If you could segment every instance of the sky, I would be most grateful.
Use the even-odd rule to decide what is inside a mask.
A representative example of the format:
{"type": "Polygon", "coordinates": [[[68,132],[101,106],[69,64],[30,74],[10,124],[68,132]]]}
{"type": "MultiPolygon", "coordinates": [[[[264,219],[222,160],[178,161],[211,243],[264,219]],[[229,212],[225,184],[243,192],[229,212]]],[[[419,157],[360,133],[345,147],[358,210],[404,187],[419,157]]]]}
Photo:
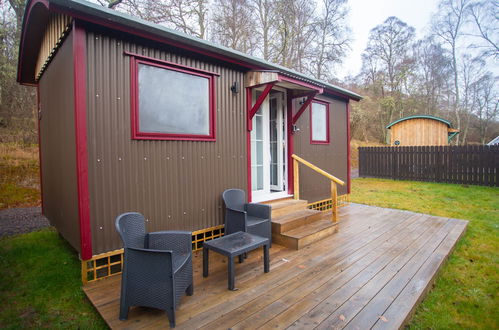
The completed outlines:
{"type": "Polygon", "coordinates": [[[350,12],[349,23],[352,33],[352,37],[353,41],[351,45],[352,50],[345,59],[341,67],[337,67],[337,76],[341,79],[348,75],[354,75],[358,74],[361,68],[361,55],[367,44],[369,31],[376,26],[382,23],[390,16],[395,16],[404,22],[416,29],[416,38],[422,38],[428,31],[432,14],[437,11],[438,0],[349,0],[350,12]]]}

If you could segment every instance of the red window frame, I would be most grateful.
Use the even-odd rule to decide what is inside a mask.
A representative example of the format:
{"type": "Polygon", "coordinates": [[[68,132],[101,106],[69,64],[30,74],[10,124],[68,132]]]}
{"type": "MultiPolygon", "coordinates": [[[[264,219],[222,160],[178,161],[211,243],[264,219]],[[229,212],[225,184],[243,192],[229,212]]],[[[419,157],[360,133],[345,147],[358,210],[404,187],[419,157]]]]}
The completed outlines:
{"type": "Polygon", "coordinates": [[[128,54],[130,57],[130,69],[131,107],[131,115],[132,139],[139,140],[181,140],[204,141],[216,141],[216,114],[215,79],[216,73],[206,71],[169,62],[146,57],[128,54]],[[209,97],[209,135],[186,134],[145,132],[140,131],[139,121],[140,119],[138,77],[138,68],[139,64],[147,65],[201,77],[208,79],[209,97]]]}
{"type": "Polygon", "coordinates": [[[310,143],[313,144],[321,144],[325,145],[330,144],[330,120],[329,107],[329,103],[327,102],[322,101],[314,99],[311,104],[310,107],[310,143]],[[313,124],[312,117],[313,107],[313,103],[315,103],[322,104],[326,106],[326,140],[313,140],[313,124]]]}

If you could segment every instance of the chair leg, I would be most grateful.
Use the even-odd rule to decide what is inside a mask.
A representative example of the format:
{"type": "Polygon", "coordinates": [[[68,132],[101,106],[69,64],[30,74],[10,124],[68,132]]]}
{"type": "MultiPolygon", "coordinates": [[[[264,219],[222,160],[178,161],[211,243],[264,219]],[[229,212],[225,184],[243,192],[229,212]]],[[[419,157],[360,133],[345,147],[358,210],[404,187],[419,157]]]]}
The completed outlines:
{"type": "Polygon", "coordinates": [[[188,288],[187,286],[186,292],[187,296],[192,296],[193,294],[193,289],[194,291],[193,284],[192,282],[191,284],[188,288]]]}
{"type": "Polygon", "coordinates": [[[124,303],[120,303],[120,312],[119,319],[122,320],[127,320],[128,318],[129,306],[125,305],[124,303]]]}
{"type": "Polygon", "coordinates": [[[175,315],[175,310],[173,306],[166,311],[168,319],[169,319],[170,326],[171,328],[175,328],[176,324],[175,315]]]}

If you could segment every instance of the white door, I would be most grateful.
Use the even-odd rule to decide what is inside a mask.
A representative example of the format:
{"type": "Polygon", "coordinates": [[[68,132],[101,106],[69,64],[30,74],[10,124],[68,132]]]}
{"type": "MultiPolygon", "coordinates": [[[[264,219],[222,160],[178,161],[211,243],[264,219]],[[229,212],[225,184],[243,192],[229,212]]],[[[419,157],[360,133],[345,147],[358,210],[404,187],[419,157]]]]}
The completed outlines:
{"type": "MultiPolygon", "coordinates": [[[[278,198],[287,195],[285,186],[286,170],[286,154],[285,113],[283,105],[284,92],[274,91],[267,97],[258,111],[252,119],[253,128],[251,132],[251,162],[252,200],[256,202],[278,198]]],[[[253,95],[253,104],[262,92],[260,91],[255,91],[253,95]]]]}

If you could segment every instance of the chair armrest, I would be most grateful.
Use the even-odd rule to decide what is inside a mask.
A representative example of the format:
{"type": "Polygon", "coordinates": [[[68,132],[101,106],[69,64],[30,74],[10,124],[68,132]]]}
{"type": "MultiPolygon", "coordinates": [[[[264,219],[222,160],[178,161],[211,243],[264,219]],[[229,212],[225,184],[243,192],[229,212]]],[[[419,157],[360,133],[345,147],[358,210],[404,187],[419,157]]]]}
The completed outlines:
{"type": "Polygon", "coordinates": [[[127,270],[128,276],[135,276],[144,277],[140,274],[158,274],[173,275],[173,260],[172,251],[137,248],[125,248],[125,263],[124,265],[127,270]]]}
{"type": "Polygon", "coordinates": [[[192,233],[185,231],[159,231],[157,232],[153,232],[146,234],[146,245],[149,249],[162,250],[169,250],[174,252],[172,253],[190,253],[192,250],[192,233]]]}
{"type": "Polygon", "coordinates": [[[249,214],[256,217],[267,219],[271,219],[271,207],[270,205],[254,203],[249,203],[247,204],[246,205],[246,209],[248,213],[249,214]]]}
{"type": "Polygon", "coordinates": [[[247,212],[245,211],[237,210],[226,207],[225,235],[240,231],[246,231],[246,216],[247,212]]]}

